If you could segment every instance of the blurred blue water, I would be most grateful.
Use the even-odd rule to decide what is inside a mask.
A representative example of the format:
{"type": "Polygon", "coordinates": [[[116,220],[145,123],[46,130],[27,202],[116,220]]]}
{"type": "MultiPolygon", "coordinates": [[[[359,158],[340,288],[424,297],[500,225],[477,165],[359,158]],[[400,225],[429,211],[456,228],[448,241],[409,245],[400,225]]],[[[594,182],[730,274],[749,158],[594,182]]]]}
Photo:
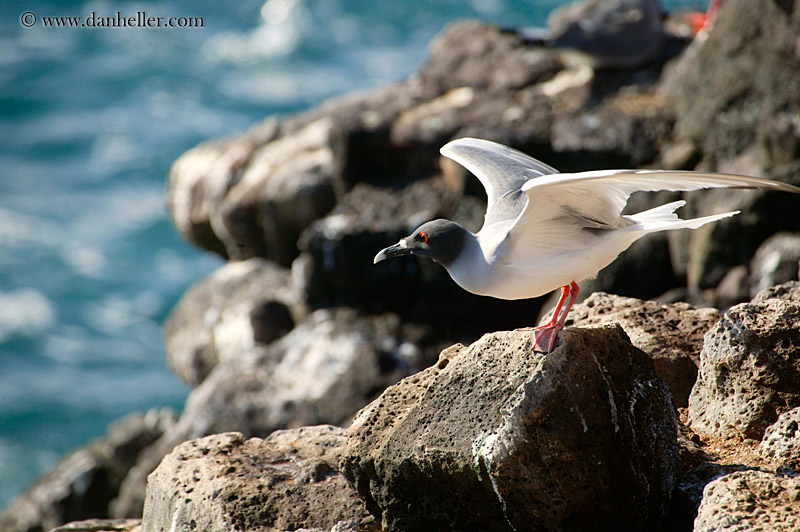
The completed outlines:
{"type": "MultiPolygon", "coordinates": [[[[480,18],[508,26],[543,24],[550,9],[564,1],[442,0],[423,2],[378,2],[367,0],[251,0],[227,6],[206,1],[133,2],[5,2],[0,23],[0,508],[69,450],[103,433],[109,422],[125,414],[162,405],[181,406],[188,390],[167,371],[159,326],[186,286],[216,268],[221,260],[180,242],[165,212],[165,175],[173,159],[200,141],[240,131],[268,114],[296,112],[340,93],[383,85],[411,74],[424,59],[429,39],[455,18],[480,18]],[[203,16],[204,28],[44,28],[41,16],[114,16],[117,11],[128,17],[141,10],[152,16],[203,16]],[[27,10],[38,15],[39,25],[23,28],[19,16],[27,10]]],[[[701,5],[701,1],[662,2],[666,7],[701,5]]]]}

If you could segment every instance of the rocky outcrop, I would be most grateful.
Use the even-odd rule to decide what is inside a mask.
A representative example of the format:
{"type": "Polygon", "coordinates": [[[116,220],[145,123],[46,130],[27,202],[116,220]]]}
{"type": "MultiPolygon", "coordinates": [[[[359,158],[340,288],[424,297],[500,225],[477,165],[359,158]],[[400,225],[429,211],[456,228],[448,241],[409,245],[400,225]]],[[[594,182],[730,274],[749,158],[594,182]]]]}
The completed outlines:
{"type": "MultiPolygon", "coordinates": [[[[704,38],[696,39],[681,57],[665,71],[659,89],[666,113],[675,120],[673,143],[691,145],[698,151],[691,158],[700,162],[700,168],[769,177],[798,184],[797,158],[800,153],[800,130],[796,127],[800,105],[800,93],[797,82],[800,60],[795,52],[797,35],[800,30],[800,12],[777,0],[727,0],[712,29],[704,38]]],[[[689,286],[695,289],[708,288],[717,285],[730,267],[747,263],[763,240],[778,231],[800,230],[800,222],[795,214],[795,201],[779,194],[715,192],[695,194],[689,204],[690,214],[702,215],[739,209],[745,214],[694,231],[671,235],[676,253],[682,250],[691,251],[684,261],[673,261],[677,268],[684,264],[689,286]]]]}
{"type": "Polygon", "coordinates": [[[689,398],[689,414],[690,426],[694,431],[722,436],[736,434],[760,440],[768,426],[772,425],[782,413],[800,405],[800,305],[794,302],[776,298],[737,305],[726,312],[721,321],[707,333],[701,355],[698,379],[689,398]]]}
{"type": "Polygon", "coordinates": [[[293,289],[289,271],[263,259],[255,258],[245,261],[228,263],[187,291],[173,310],[164,325],[167,359],[173,372],[192,387],[199,385],[219,362],[238,359],[260,349],[290,331],[304,312],[300,299],[293,289]]]}
{"type": "Polygon", "coordinates": [[[4,532],[32,532],[48,530],[67,522],[84,519],[108,517],[109,513],[109,504],[117,491],[126,473],[133,465],[142,451],[156,440],[175,423],[174,414],[168,409],[150,411],[143,415],[133,415],[116,423],[104,438],[74,452],[65,458],[50,472],[34,484],[8,506],[0,516],[0,529],[4,532]]]}
{"type": "MultiPolygon", "coordinates": [[[[449,217],[474,230],[481,225],[485,200],[479,183],[459,166],[439,157],[439,147],[456,136],[477,136],[509,144],[566,171],[647,166],[739,172],[800,184],[796,37],[800,12],[792,2],[729,0],[715,26],[661,76],[663,63],[681,51],[685,41],[670,36],[660,55],[636,70],[596,70],[559,52],[529,43],[518,33],[475,22],[454,23],[432,45],[430,58],[415,76],[377,91],[341,98],[295,116],[269,119],[237,137],[205,143],[182,156],[170,170],[168,204],[175,226],[186,239],[233,261],[189,291],[169,318],[165,331],[170,365],[194,389],[179,422],[149,436],[132,458],[110,464],[88,450],[67,459],[48,480],[61,489],[32,488],[35,498],[13,504],[2,518],[36,527],[108,513],[114,516],[141,516],[146,477],[182,442],[225,431],[244,434],[203,440],[179,452],[201,463],[200,446],[225,464],[227,448],[252,458],[271,445],[243,438],[266,437],[275,430],[316,423],[348,424],[354,413],[396,381],[432,363],[441,346],[474,341],[483,333],[534,324],[541,301],[500,302],[467,294],[453,284],[439,265],[409,257],[372,266],[373,254],[431,217],[449,217]],[[83,493],[103,492],[100,504],[83,493]]],[[[707,483],[749,468],[794,468],[791,411],[798,401],[797,312],[800,296],[797,282],[757,293],[750,303],[732,308],[714,328],[718,313],[681,304],[666,305],[599,294],[574,308],[563,348],[546,357],[529,351],[525,333],[496,333],[471,346],[447,349],[438,363],[389,390],[357,417],[343,463],[370,511],[395,531],[414,524],[487,529],[653,527],[664,515],[673,492],[676,530],[689,530],[707,483]],[[682,450],[678,489],[673,405],[663,379],[680,407],[686,404],[699,362],[701,374],[690,397],[682,450]],[[603,323],[621,323],[620,328],[582,329],[603,323]]],[[[653,236],[639,242],[584,288],[584,293],[601,289],[631,297],[705,301],[725,307],[751,298],[751,290],[791,277],[795,251],[774,233],[800,230],[796,198],[754,191],[705,191],[690,195],[684,218],[741,208],[743,214],[700,229],[653,236]]],[[[359,528],[361,520],[312,524],[296,517],[304,500],[290,501],[288,483],[276,480],[286,505],[254,513],[227,496],[202,518],[210,526],[232,518],[255,528],[280,515],[279,527],[359,528]]],[[[164,513],[193,496],[160,476],[164,513]]],[[[270,499],[254,480],[225,487],[260,502],[270,499]]],[[[680,194],[632,198],[631,212],[678,199],[680,194]]],[[[234,481],[236,474],[209,464],[209,483],[234,481]]],[[[162,524],[166,517],[153,508],[147,518],[162,524]]],[[[77,526],[118,526],[102,522],[77,526]]]]}
{"type": "Polygon", "coordinates": [[[338,471],[338,460],[346,440],[345,429],[324,425],[275,432],[266,439],[253,438],[245,440],[240,433],[225,433],[185,442],[174,449],[161,463],[149,479],[142,523],[142,532],[165,532],[171,530],[200,530],[209,532],[239,530],[256,532],[281,530],[312,529],[329,530],[338,524],[368,526],[372,520],[355,492],[338,471]]]}
{"type": "Polygon", "coordinates": [[[425,331],[411,326],[403,326],[395,315],[365,318],[350,309],[322,310],[313,313],[288,334],[265,348],[217,365],[203,382],[191,393],[178,423],[148,448],[128,474],[113,505],[114,516],[131,517],[141,515],[146,478],[172,449],[183,441],[222,432],[235,431],[243,433],[245,437],[266,437],[276,429],[321,423],[344,424],[366,403],[387,386],[416,369],[424,360],[424,354],[417,345],[424,345],[425,331]]]}
{"type": "MultiPolygon", "coordinates": [[[[719,319],[721,315],[716,309],[705,308],[697,309],[686,303],[662,304],[655,302],[623,297],[595,291],[583,302],[574,306],[566,320],[566,326],[586,326],[617,323],[624,329],[632,344],[649,355],[653,362],[656,373],[669,387],[677,407],[687,407],[689,395],[696,379],[704,335],[719,319]]],[[[553,311],[542,320],[549,319],[553,311]]]]}
{"type": "Polygon", "coordinates": [[[741,471],[724,476],[712,482],[705,488],[702,501],[694,526],[694,532],[750,531],[765,530],[780,532],[787,532],[800,529],[800,505],[797,500],[800,495],[800,478],[788,478],[761,471],[741,471]]]}
{"type": "Polygon", "coordinates": [[[458,345],[444,351],[436,365],[397,384],[359,413],[351,425],[341,467],[386,531],[434,529],[476,530],[551,529],[591,530],[652,527],[665,514],[676,479],[678,458],[674,412],[669,392],[655,375],[649,357],[631,345],[621,328],[614,326],[596,329],[569,329],[564,332],[564,344],[547,356],[530,349],[530,332],[491,333],[469,347],[458,345]]]}

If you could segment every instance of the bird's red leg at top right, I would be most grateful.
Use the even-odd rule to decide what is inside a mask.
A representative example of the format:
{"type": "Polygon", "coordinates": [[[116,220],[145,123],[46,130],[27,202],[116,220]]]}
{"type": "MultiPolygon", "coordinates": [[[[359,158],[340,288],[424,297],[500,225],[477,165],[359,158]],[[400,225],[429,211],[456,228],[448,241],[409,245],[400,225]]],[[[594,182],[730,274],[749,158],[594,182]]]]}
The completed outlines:
{"type": "Polygon", "coordinates": [[[561,295],[554,309],[553,315],[550,321],[544,325],[534,328],[532,337],[535,348],[548,354],[554,347],[558,332],[562,329],[566,320],[569,311],[573,305],[579,293],[579,287],[574,281],[569,285],[565,285],[561,287],[561,295]],[[559,314],[564,303],[569,295],[569,299],[559,319],[559,314]]]}

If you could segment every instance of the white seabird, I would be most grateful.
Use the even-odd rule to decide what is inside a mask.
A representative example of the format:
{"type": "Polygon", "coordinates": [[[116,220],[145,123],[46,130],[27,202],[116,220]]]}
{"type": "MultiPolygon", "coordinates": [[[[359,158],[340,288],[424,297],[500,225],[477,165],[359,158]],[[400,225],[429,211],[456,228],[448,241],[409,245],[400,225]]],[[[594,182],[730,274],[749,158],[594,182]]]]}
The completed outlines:
{"type": "Polygon", "coordinates": [[[579,292],[577,282],[594,276],[639,238],[654,232],[685,228],[695,229],[707,223],[735,215],[736,211],[686,220],[680,219],[673,211],[686,204],[683,199],[632,215],[621,215],[630,195],[637,191],[686,191],[707,188],[760,188],[799,193],[799,187],[762,178],[706,172],[651,170],[608,170],[573,173],[563,173],[527,155],[495,142],[464,137],[447,144],[439,151],[469,170],[482,182],[487,194],[487,210],[482,228],[475,235],[455,222],[441,219],[425,223],[407,237],[377,253],[374,263],[396,256],[411,254],[428,257],[442,264],[456,283],[471,293],[509,300],[533,298],[561,287],[561,295],[549,323],[533,329],[534,345],[548,353],[551,349],[579,292]]]}

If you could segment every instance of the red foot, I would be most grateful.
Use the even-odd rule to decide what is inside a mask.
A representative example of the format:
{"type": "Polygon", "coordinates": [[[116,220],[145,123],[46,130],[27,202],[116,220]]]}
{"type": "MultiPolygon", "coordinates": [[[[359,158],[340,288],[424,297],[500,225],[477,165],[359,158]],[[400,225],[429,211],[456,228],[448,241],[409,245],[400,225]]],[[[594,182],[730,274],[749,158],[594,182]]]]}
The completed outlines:
{"type": "Polygon", "coordinates": [[[563,327],[555,323],[554,325],[547,325],[535,328],[532,333],[532,341],[535,349],[548,353],[552,351],[555,345],[559,332],[563,327]]]}
{"type": "Polygon", "coordinates": [[[573,305],[579,293],[579,287],[574,281],[569,284],[561,287],[561,295],[555,308],[551,319],[547,324],[534,328],[532,336],[532,341],[535,348],[546,353],[551,352],[555,344],[558,337],[558,333],[564,326],[569,311],[573,305]],[[562,314],[561,311],[566,299],[566,305],[562,314]]]}

